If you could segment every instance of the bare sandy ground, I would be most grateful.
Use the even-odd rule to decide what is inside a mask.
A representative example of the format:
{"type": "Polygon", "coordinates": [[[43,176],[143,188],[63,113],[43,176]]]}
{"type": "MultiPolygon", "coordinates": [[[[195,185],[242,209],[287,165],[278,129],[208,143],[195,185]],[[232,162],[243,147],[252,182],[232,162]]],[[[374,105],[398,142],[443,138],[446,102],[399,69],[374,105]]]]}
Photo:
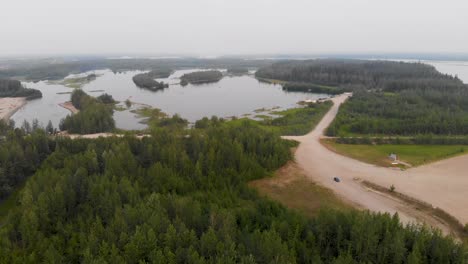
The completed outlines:
{"type": "Polygon", "coordinates": [[[393,213],[398,212],[402,221],[406,223],[413,222],[424,222],[430,225],[439,227],[447,233],[447,228],[438,218],[422,213],[401,201],[390,196],[364,187],[358,179],[368,181],[389,189],[392,184],[396,187],[396,191],[439,207],[459,220],[463,224],[468,222],[468,179],[468,155],[458,157],[403,171],[380,167],[355,160],[330,151],[319,142],[325,130],[336,116],[339,106],[351,95],[342,95],[332,98],[334,105],[312,132],[306,135],[297,137],[289,136],[284,138],[296,140],[301,142],[296,152],[296,161],[306,172],[308,177],[335,191],[341,197],[362,207],[373,211],[393,213]],[[340,177],[342,182],[338,183],[333,181],[333,177],[340,177]]]}
{"type": "Polygon", "coordinates": [[[73,102],[67,101],[68,102],[61,103],[58,105],[68,110],[72,113],[75,114],[79,112],[80,111],[76,108],[75,107],[72,103],[73,102]]]}
{"type": "MultiPolygon", "coordinates": [[[[68,137],[72,139],[77,139],[82,138],[87,139],[91,139],[111,137],[122,137],[126,136],[123,134],[109,133],[105,133],[85,134],[69,134],[68,132],[64,131],[56,135],[62,137],[68,137]]],[[[135,135],[136,138],[140,139],[144,137],[150,137],[150,135],[144,134],[140,135],[135,135]]]]}
{"type": "Polygon", "coordinates": [[[13,97],[9,98],[0,98],[0,119],[1,119],[6,121],[10,119],[13,114],[26,104],[26,99],[22,97],[13,97]]]}

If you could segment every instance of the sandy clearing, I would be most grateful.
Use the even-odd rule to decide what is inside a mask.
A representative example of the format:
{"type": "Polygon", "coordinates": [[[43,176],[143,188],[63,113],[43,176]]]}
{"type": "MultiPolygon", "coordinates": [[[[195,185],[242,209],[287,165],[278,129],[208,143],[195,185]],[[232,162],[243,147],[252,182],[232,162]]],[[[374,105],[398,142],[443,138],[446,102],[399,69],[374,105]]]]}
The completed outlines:
{"type": "MultiPolygon", "coordinates": [[[[84,134],[70,134],[66,131],[61,131],[63,132],[59,132],[56,136],[61,137],[67,137],[73,139],[81,139],[79,138],[88,139],[105,138],[110,137],[123,137],[126,135],[124,134],[120,134],[112,133],[106,132],[108,133],[104,133],[84,134]]],[[[145,137],[149,137],[152,135],[146,134],[138,134],[140,135],[135,135],[136,138],[141,139],[145,137]]]]}
{"type": "Polygon", "coordinates": [[[468,201],[465,197],[468,193],[468,155],[458,157],[403,171],[387,168],[379,167],[343,156],[329,150],[319,143],[324,131],[334,119],[340,105],[351,95],[345,94],[333,98],[334,105],[312,132],[304,136],[294,137],[283,137],[301,142],[296,152],[296,161],[306,172],[308,177],[331,189],[345,199],[373,211],[394,213],[398,212],[402,221],[406,223],[416,221],[434,225],[444,230],[444,226],[440,224],[439,219],[424,215],[400,200],[366,188],[356,179],[366,180],[388,189],[392,184],[396,187],[396,191],[441,208],[456,218],[462,223],[468,222],[468,201]],[[334,182],[332,177],[341,177],[341,183],[334,182]]]}
{"type": "Polygon", "coordinates": [[[58,105],[68,110],[73,114],[75,114],[79,112],[79,110],[73,105],[71,101],[66,101],[68,102],[61,103],[58,105]]]}
{"type": "Polygon", "coordinates": [[[21,107],[25,105],[27,101],[24,97],[9,97],[5,98],[0,98],[0,119],[7,121],[8,120],[17,112],[21,107]]]}

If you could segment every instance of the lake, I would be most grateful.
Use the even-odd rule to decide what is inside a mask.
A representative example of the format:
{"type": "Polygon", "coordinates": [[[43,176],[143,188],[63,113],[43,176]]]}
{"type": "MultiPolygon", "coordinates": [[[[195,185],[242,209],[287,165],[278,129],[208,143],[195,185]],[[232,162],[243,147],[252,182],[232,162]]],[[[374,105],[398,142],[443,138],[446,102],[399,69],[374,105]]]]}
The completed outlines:
{"type": "MultiPolygon", "coordinates": [[[[103,93],[111,94],[115,100],[123,102],[128,99],[136,103],[148,105],[157,108],[170,115],[177,114],[192,122],[205,117],[217,116],[227,118],[234,116],[239,117],[246,115],[253,117],[258,114],[268,114],[269,111],[257,111],[263,108],[267,110],[273,109],[278,110],[296,107],[299,101],[328,97],[328,95],[296,92],[283,92],[281,85],[272,84],[260,82],[251,75],[235,76],[227,76],[218,82],[213,83],[182,86],[178,84],[180,76],[189,72],[197,71],[197,69],[177,70],[168,78],[156,79],[170,84],[169,88],[155,92],[139,88],[132,82],[132,76],[142,72],[132,71],[120,73],[114,73],[108,70],[93,72],[99,75],[94,81],[84,85],[82,89],[92,96],[98,96],[103,93]]],[[[12,117],[12,118],[19,127],[25,119],[31,122],[36,117],[44,126],[50,119],[56,128],[61,120],[70,112],[57,104],[69,101],[70,94],[59,94],[73,91],[73,89],[57,84],[52,84],[46,81],[35,83],[23,83],[26,87],[40,90],[43,94],[43,98],[35,100],[29,102],[12,117]]],[[[125,111],[115,111],[114,117],[117,127],[123,129],[142,129],[146,127],[137,116],[126,109],[125,111]]]]}

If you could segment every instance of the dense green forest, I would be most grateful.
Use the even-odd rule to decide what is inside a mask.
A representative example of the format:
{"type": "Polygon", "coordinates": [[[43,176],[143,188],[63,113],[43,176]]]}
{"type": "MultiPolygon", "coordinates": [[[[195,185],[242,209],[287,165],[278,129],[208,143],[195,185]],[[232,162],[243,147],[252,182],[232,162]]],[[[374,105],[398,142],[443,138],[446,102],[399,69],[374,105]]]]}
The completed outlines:
{"type": "Polygon", "coordinates": [[[337,92],[352,91],[353,95],[340,109],[337,117],[329,128],[327,134],[331,136],[344,136],[368,134],[377,135],[402,135],[411,136],[432,134],[437,135],[464,135],[468,133],[468,86],[464,84],[456,77],[440,73],[432,66],[426,64],[383,61],[339,60],[313,60],[309,61],[292,61],[277,63],[259,70],[256,75],[262,78],[283,80],[289,82],[284,85],[285,89],[300,90],[301,86],[316,92],[327,92],[333,94],[337,92]],[[332,88],[323,87],[323,85],[336,87],[332,88]]]}
{"type": "Polygon", "coordinates": [[[455,90],[445,89],[415,89],[402,90],[396,93],[376,92],[356,92],[340,109],[337,117],[327,131],[328,135],[346,136],[350,134],[362,134],[405,135],[416,136],[421,134],[448,135],[466,135],[468,132],[468,88],[460,88],[455,90]]]}
{"type": "Polygon", "coordinates": [[[154,130],[150,137],[139,139],[133,137],[97,139],[93,140],[60,138],[55,139],[54,149],[22,190],[17,204],[0,228],[0,263],[461,263],[466,263],[466,248],[441,235],[417,226],[403,227],[396,216],[373,214],[362,212],[339,212],[324,210],[315,219],[308,219],[258,195],[246,185],[247,181],[263,177],[284,164],[291,158],[290,143],[282,140],[278,136],[248,122],[231,125],[211,121],[204,129],[182,130],[178,132],[162,128],[154,130]]]}
{"type": "Polygon", "coordinates": [[[43,160],[53,151],[55,146],[49,138],[45,131],[39,128],[36,121],[32,127],[28,122],[23,125],[24,129],[14,129],[14,125],[10,123],[8,124],[0,120],[0,202],[8,196],[18,185],[22,184],[27,177],[33,174],[40,165],[43,160]]]}
{"type": "Polygon", "coordinates": [[[42,94],[39,90],[26,88],[23,87],[20,81],[14,80],[0,79],[0,97],[26,97],[27,100],[30,100],[43,97],[42,96],[42,94]]]}
{"type": "Polygon", "coordinates": [[[80,89],[73,90],[71,97],[71,102],[76,108],[80,110],[77,114],[69,115],[66,118],[62,119],[59,126],[61,130],[67,130],[69,133],[86,134],[106,132],[112,131],[115,127],[115,122],[113,118],[113,106],[105,103],[108,102],[114,102],[113,98],[108,95],[97,99],[88,95],[80,89]]]}
{"type": "Polygon", "coordinates": [[[159,78],[165,78],[169,77],[172,71],[173,70],[164,69],[161,69],[157,70],[153,70],[149,72],[145,73],[138,74],[132,77],[133,81],[138,87],[143,88],[154,91],[163,89],[169,87],[169,85],[163,82],[159,82],[154,79],[159,78]]]}
{"type": "Polygon", "coordinates": [[[211,71],[199,71],[182,75],[180,79],[181,79],[181,83],[189,83],[196,84],[203,83],[216,82],[222,79],[223,78],[223,74],[219,71],[213,70],[209,70],[211,71]]]}

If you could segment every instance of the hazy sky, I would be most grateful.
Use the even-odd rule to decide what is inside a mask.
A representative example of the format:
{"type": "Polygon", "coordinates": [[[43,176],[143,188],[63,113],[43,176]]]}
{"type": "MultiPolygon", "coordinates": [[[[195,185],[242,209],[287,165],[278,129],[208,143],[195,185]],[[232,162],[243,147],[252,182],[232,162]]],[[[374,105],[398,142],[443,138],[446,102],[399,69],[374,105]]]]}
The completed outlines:
{"type": "Polygon", "coordinates": [[[92,0],[4,0],[0,9],[0,55],[45,54],[79,53],[84,54],[113,53],[150,53],[154,54],[185,53],[204,55],[271,53],[331,53],[354,52],[461,52],[468,53],[468,0],[462,0],[229,0],[92,0]]]}

